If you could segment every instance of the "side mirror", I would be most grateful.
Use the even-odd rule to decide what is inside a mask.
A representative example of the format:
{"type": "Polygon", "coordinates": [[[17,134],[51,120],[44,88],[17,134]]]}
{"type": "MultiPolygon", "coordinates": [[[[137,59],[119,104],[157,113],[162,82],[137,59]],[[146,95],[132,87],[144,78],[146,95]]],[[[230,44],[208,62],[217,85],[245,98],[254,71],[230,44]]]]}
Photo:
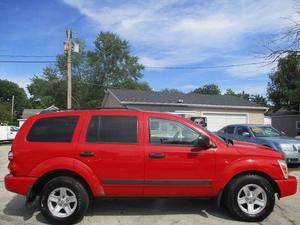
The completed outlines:
{"type": "Polygon", "coordinates": [[[251,136],[249,132],[243,132],[242,135],[244,137],[246,137],[250,138],[251,136]]]}
{"type": "Polygon", "coordinates": [[[210,147],[210,140],[208,136],[204,135],[200,135],[198,138],[197,148],[198,147],[199,147],[203,149],[211,148],[210,147]]]}

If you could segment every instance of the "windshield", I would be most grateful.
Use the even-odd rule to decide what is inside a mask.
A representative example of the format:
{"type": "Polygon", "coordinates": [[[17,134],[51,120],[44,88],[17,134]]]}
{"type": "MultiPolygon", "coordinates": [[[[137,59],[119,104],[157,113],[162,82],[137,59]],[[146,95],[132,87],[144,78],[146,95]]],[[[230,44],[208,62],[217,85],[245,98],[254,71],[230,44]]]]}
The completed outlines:
{"type": "Polygon", "coordinates": [[[250,128],[253,133],[255,137],[270,137],[279,136],[282,134],[279,131],[274,128],[270,126],[263,126],[261,127],[250,127],[250,128]]]}

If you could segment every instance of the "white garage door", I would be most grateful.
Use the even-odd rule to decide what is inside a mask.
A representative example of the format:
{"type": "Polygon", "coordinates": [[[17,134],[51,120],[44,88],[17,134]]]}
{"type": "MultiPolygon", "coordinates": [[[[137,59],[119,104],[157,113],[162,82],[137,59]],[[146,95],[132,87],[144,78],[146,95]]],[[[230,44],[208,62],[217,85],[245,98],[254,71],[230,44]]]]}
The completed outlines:
{"type": "Polygon", "coordinates": [[[223,127],[230,124],[243,124],[247,123],[247,114],[221,113],[203,113],[203,116],[207,118],[207,129],[211,131],[217,131],[223,127]]]}

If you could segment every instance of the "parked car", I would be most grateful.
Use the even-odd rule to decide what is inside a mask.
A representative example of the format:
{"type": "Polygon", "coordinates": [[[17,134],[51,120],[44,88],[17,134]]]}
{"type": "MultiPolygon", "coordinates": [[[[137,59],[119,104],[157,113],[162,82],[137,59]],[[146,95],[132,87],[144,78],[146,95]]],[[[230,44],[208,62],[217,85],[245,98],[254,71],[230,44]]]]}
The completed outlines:
{"type": "Polygon", "coordinates": [[[19,129],[19,128],[15,126],[1,125],[0,128],[0,141],[9,141],[14,139],[19,129]]]}
{"type": "Polygon", "coordinates": [[[295,194],[297,186],[297,178],[288,175],[288,169],[283,154],[273,149],[259,145],[235,141],[233,145],[226,144],[222,139],[188,120],[178,116],[165,113],[149,112],[129,110],[87,110],[49,113],[36,115],[29,117],[19,131],[8,155],[10,161],[8,166],[10,173],[5,178],[5,185],[7,190],[27,196],[28,203],[32,202],[38,196],[41,213],[51,224],[72,224],[81,219],[88,208],[91,197],[199,197],[216,199],[219,206],[222,202],[232,214],[245,221],[260,221],[267,217],[272,211],[275,203],[275,196],[283,197],[295,194]]]}
{"type": "Polygon", "coordinates": [[[216,134],[225,139],[227,138],[230,139],[256,143],[276,149],[281,152],[284,153],[287,163],[294,164],[300,164],[300,140],[298,139],[286,136],[284,133],[277,130],[270,125],[265,125],[237,124],[235,125],[229,125],[223,128],[216,133],[216,134]]]}

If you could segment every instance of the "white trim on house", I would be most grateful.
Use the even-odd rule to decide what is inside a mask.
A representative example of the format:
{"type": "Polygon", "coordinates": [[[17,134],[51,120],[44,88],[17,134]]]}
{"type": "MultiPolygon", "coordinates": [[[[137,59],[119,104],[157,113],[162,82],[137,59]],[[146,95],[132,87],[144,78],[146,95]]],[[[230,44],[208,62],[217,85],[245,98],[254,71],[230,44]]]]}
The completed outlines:
{"type": "Polygon", "coordinates": [[[233,106],[227,105],[229,106],[223,105],[217,105],[199,104],[194,104],[176,103],[165,103],[147,102],[137,102],[123,101],[119,101],[119,99],[116,99],[122,104],[129,104],[140,105],[138,104],[145,105],[161,105],[178,106],[185,106],[198,107],[215,108],[225,108],[242,109],[256,109],[265,110],[265,111],[269,108],[265,107],[247,106],[233,106]]]}
{"type": "Polygon", "coordinates": [[[175,110],[174,112],[169,112],[169,113],[181,115],[186,114],[195,114],[198,112],[194,111],[190,111],[178,110],[179,111],[175,110]]]}

